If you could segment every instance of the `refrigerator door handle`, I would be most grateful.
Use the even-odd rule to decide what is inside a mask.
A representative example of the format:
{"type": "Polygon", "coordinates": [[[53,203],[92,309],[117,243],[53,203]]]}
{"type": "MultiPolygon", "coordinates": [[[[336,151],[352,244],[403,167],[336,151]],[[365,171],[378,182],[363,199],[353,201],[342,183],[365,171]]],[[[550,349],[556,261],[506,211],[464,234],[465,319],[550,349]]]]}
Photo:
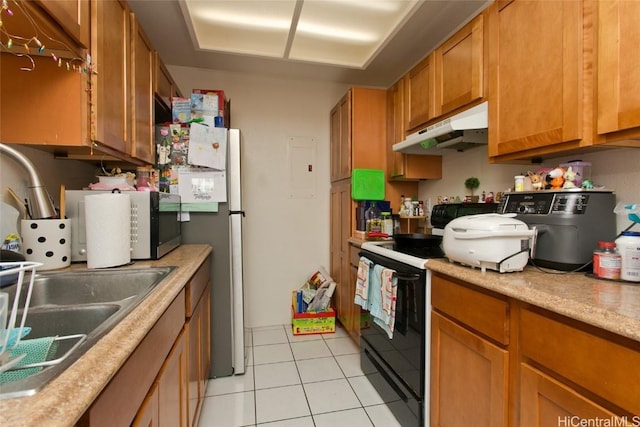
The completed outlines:
{"type": "Polygon", "coordinates": [[[230,210],[229,213],[229,215],[237,214],[241,214],[244,218],[245,214],[245,211],[230,210]]]}

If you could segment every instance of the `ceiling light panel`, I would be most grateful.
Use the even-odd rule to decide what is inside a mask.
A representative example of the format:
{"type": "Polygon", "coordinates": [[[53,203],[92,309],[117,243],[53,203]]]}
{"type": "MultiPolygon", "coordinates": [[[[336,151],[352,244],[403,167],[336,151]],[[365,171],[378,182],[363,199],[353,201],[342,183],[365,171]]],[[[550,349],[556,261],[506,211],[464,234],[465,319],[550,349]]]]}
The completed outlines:
{"type": "Polygon", "coordinates": [[[387,41],[417,8],[420,0],[181,0],[182,8],[196,46],[199,50],[206,50],[282,58],[308,62],[317,62],[363,69],[380,50],[387,41]],[[295,34],[290,34],[297,3],[301,6],[295,34]],[[287,40],[291,43],[287,53],[287,40]]]}
{"type": "Polygon", "coordinates": [[[290,52],[289,58],[298,60],[320,62],[360,68],[365,67],[390,36],[394,34],[398,26],[406,20],[415,9],[418,0],[305,0],[302,9],[297,29],[290,52]]]}
{"type": "Polygon", "coordinates": [[[282,57],[285,50],[296,1],[292,0],[228,0],[224,1],[184,0],[187,12],[198,49],[275,57],[282,57]]]}

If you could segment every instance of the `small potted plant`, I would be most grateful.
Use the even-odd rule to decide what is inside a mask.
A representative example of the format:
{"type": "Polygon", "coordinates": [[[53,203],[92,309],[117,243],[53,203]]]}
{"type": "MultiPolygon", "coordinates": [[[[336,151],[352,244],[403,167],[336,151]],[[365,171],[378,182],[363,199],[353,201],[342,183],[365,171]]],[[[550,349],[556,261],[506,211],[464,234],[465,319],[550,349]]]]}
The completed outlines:
{"type": "Polygon", "coordinates": [[[479,179],[475,177],[470,177],[465,180],[464,184],[467,189],[470,190],[471,194],[470,201],[473,203],[477,203],[479,200],[479,196],[474,195],[474,191],[479,187],[480,183],[479,179]]]}

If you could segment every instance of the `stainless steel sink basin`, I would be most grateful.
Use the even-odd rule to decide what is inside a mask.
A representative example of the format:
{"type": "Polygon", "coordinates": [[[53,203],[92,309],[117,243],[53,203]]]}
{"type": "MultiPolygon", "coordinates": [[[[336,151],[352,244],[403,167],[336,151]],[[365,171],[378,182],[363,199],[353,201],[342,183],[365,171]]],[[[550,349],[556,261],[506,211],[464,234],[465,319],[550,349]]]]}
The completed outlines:
{"type": "MultiPolygon", "coordinates": [[[[109,270],[79,270],[67,272],[38,273],[33,286],[30,307],[36,307],[50,305],[70,305],[100,303],[124,300],[131,297],[136,297],[143,293],[160,280],[165,277],[170,269],[164,268],[148,268],[131,270],[127,269],[109,270]]],[[[14,301],[15,287],[4,290],[9,293],[10,301],[14,301]]],[[[23,308],[27,292],[22,291],[19,306],[23,308]]]]}
{"type": "MultiPolygon", "coordinates": [[[[45,337],[61,337],[56,341],[55,352],[48,357],[52,364],[43,367],[41,371],[24,379],[0,384],[0,399],[4,399],[32,395],[67,368],[80,357],[142,301],[175,267],[148,267],[150,268],[95,270],[74,270],[66,272],[49,272],[37,273],[32,290],[32,294],[25,325],[31,328],[31,332],[23,339],[31,339],[45,337]]],[[[9,293],[12,303],[16,292],[14,284],[0,290],[9,293]]],[[[23,299],[19,307],[25,306],[23,299]]],[[[23,290],[21,297],[27,293],[23,290]]]]}

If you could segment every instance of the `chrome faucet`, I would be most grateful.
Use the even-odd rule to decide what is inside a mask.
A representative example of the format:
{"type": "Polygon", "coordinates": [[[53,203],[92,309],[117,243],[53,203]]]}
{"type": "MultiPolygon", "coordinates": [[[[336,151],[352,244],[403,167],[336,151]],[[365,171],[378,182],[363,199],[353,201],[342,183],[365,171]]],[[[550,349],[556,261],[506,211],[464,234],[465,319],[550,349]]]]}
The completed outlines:
{"type": "Polygon", "coordinates": [[[29,176],[29,183],[27,191],[27,202],[30,215],[32,219],[37,219],[54,218],[58,215],[52,200],[46,188],[42,182],[33,164],[24,154],[5,144],[0,143],[0,152],[7,155],[12,158],[26,170],[29,176]]]}

